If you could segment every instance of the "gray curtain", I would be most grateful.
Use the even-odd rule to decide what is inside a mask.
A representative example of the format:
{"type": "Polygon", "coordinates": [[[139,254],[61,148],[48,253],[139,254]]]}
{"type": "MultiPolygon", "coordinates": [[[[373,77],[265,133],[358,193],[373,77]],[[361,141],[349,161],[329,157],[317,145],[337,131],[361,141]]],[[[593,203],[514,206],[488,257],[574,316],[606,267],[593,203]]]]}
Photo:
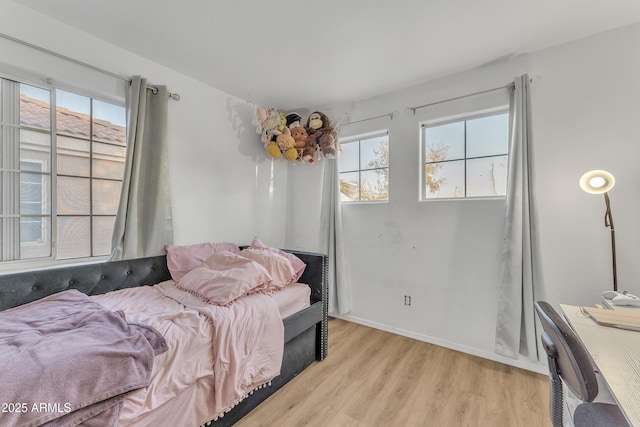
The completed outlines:
{"type": "Polygon", "coordinates": [[[111,259],[116,260],[158,255],[164,253],[164,243],[173,243],[173,231],[172,210],[169,184],[167,126],[168,94],[167,87],[156,85],[157,91],[148,89],[146,79],[134,75],[131,84],[127,104],[127,154],[120,202],[113,233],[111,259]]]}
{"type": "Polygon", "coordinates": [[[349,288],[350,284],[344,241],[337,160],[323,159],[324,167],[321,218],[321,234],[320,241],[329,258],[328,280],[329,286],[329,313],[345,314],[351,311],[351,305],[349,288]]]}
{"type": "Polygon", "coordinates": [[[516,79],[510,95],[510,133],[508,174],[503,241],[503,260],[497,319],[495,349],[497,354],[516,359],[521,355],[533,362],[538,360],[536,325],[533,304],[534,300],[541,299],[542,283],[533,186],[532,144],[530,117],[529,77],[525,74],[516,79]]]}

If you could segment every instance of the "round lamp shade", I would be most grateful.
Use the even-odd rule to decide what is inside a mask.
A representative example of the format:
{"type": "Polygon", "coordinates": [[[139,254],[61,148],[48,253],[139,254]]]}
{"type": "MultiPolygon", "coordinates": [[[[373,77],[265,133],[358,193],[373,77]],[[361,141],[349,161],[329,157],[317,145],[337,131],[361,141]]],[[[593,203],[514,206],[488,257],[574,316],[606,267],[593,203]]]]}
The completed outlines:
{"type": "Polygon", "coordinates": [[[592,170],[582,175],[579,182],[581,188],[586,192],[592,194],[601,194],[607,192],[613,188],[615,184],[615,177],[610,173],[603,170],[592,170]]]}

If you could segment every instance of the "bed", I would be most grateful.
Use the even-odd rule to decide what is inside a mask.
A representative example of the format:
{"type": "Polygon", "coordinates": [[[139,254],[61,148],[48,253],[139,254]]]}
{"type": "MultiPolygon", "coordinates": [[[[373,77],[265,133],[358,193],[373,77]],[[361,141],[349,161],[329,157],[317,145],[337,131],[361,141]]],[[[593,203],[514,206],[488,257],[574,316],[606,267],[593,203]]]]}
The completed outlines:
{"type": "MultiPolygon", "coordinates": [[[[298,295],[292,298],[285,292],[258,292],[245,296],[226,306],[207,304],[195,295],[177,287],[172,277],[166,256],[82,265],[30,272],[0,275],[0,312],[30,303],[43,304],[53,298],[68,297],[90,299],[85,303],[98,305],[110,313],[122,313],[130,324],[147,327],[165,340],[165,351],[153,346],[155,364],[147,386],[127,392],[117,412],[119,423],[124,426],[153,425],[198,425],[231,426],[312,363],[323,360],[327,354],[327,256],[320,254],[296,251],[283,251],[289,255],[294,255],[305,264],[304,270],[295,283],[282,289],[298,295]],[[281,365],[276,376],[265,381],[245,384],[241,397],[221,406],[212,396],[219,394],[218,384],[208,379],[207,363],[191,358],[197,351],[196,346],[206,347],[207,334],[189,322],[208,317],[211,312],[242,306],[242,311],[229,317],[245,318],[251,312],[263,319],[274,316],[255,311],[271,305],[276,306],[282,330],[281,365]],[[170,392],[163,384],[168,384],[167,374],[174,379],[183,374],[182,369],[175,366],[174,359],[187,366],[203,365],[198,373],[178,380],[181,386],[170,392]],[[155,319],[149,316],[148,306],[154,306],[155,300],[162,301],[163,307],[173,310],[170,305],[179,305],[182,309],[178,314],[168,311],[155,319]],[[195,330],[198,337],[187,340],[172,335],[176,324],[189,333],[195,330]],[[179,315],[180,319],[167,328],[167,319],[173,319],[179,315]],[[308,303],[301,305],[300,294],[308,298],[308,303]],[[175,356],[175,347],[180,347],[181,357],[175,356]],[[131,303],[130,295],[135,295],[135,302],[131,303]],[[189,344],[177,346],[176,342],[189,344]]],[[[0,413],[0,422],[8,410],[33,409],[17,406],[25,402],[3,402],[5,413],[0,413]]],[[[64,403],[48,399],[48,405],[55,404],[58,411],[69,412],[64,403]]],[[[227,358],[226,354],[219,355],[215,348],[226,348],[219,344],[213,346],[214,361],[227,358]]],[[[209,322],[205,326],[219,328],[223,321],[209,322]]],[[[257,342],[266,332],[261,331],[255,334],[257,342]]],[[[278,353],[276,348],[264,350],[260,351],[278,353]]],[[[263,380],[262,371],[255,376],[263,380]]],[[[264,339],[265,346],[274,345],[264,339]]],[[[248,355],[241,355],[241,359],[247,359],[248,355]]],[[[106,425],[102,420],[96,425],[106,425]]]]}

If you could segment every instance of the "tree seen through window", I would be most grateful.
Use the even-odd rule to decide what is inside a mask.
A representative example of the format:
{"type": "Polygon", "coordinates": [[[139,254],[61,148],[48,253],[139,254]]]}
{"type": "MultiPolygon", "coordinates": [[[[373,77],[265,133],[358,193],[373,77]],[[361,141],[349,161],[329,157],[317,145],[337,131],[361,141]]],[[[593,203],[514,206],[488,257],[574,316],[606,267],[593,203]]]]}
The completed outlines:
{"type": "Polygon", "coordinates": [[[343,142],[342,141],[339,156],[339,174],[341,197],[342,202],[367,201],[385,201],[389,199],[389,143],[388,134],[371,137],[343,142]]]}

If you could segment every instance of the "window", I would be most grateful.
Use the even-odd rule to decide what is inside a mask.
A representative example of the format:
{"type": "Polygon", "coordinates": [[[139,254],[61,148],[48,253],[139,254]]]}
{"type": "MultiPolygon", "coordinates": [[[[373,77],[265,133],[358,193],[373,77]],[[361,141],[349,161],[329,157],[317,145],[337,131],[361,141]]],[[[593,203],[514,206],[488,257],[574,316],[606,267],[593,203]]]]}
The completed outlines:
{"type": "Polygon", "coordinates": [[[472,117],[459,121],[422,126],[423,154],[424,173],[422,183],[422,200],[445,198],[458,198],[500,196],[506,195],[507,160],[508,154],[508,113],[503,112],[496,114],[472,117]]]}
{"type": "Polygon", "coordinates": [[[388,176],[389,168],[389,144],[388,133],[363,138],[349,140],[340,143],[341,147],[338,158],[339,164],[339,180],[342,202],[369,201],[385,201],[389,199],[389,180],[388,176]]]}
{"type": "Polygon", "coordinates": [[[38,87],[13,80],[1,78],[0,84],[0,189],[2,193],[0,201],[0,261],[10,261],[41,258],[60,259],[84,258],[108,255],[111,251],[111,237],[120,196],[126,149],[125,107],[75,93],[53,88],[38,87]]]}

